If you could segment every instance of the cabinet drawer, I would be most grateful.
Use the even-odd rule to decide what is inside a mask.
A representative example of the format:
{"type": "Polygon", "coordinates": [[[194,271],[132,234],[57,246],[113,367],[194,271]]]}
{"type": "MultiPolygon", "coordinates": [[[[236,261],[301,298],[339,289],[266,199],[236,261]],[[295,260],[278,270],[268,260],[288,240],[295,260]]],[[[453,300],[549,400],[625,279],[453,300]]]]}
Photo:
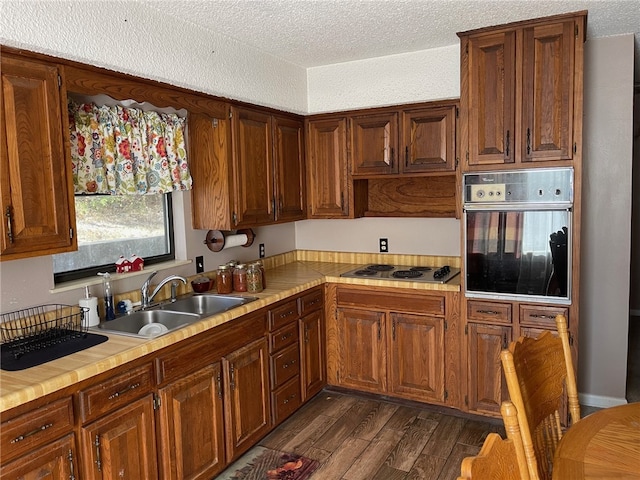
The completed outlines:
{"type": "Polygon", "coordinates": [[[270,330],[275,330],[299,318],[296,300],[291,300],[269,311],[269,326],[270,330]]]}
{"type": "Polygon", "coordinates": [[[298,326],[296,322],[292,322],[292,323],[281,328],[269,334],[269,353],[274,353],[291,344],[298,342],[298,326]]]}
{"type": "Polygon", "coordinates": [[[134,400],[150,392],[153,386],[153,369],[151,363],[122,374],[80,391],[79,398],[81,417],[83,423],[96,418],[101,415],[109,411],[117,409],[129,404],[134,400]]]}
{"type": "Polygon", "coordinates": [[[569,325],[568,308],[564,307],[550,306],[526,305],[520,305],[520,324],[525,325],[540,326],[549,329],[556,330],[556,325],[555,320],[556,316],[562,314],[567,318],[567,323],[569,325]]]}
{"type": "Polygon", "coordinates": [[[298,299],[299,311],[300,315],[303,316],[313,311],[317,310],[321,308],[323,304],[323,291],[321,288],[302,296],[298,299]]]}
{"type": "Polygon", "coordinates": [[[340,288],[337,292],[337,302],[339,306],[347,306],[362,307],[368,309],[375,309],[441,316],[445,316],[445,296],[423,292],[418,292],[411,294],[403,294],[377,290],[373,289],[366,290],[356,289],[340,288]]]}
{"type": "Polygon", "coordinates": [[[74,423],[72,401],[70,397],[58,400],[50,404],[26,413],[2,423],[0,429],[0,448],[2,463],[28,452],[71,431],[74,423]]]}
{"type": "Polygon", "coordinates": [[[473,301],[468,301],[467,306],[467,320],[494,323],[512,323],[512,308],[511,304],[489,302],[473,301]]]}
{"type": "Polygon", "coordinates": [[[301,405],[301,397],[299,376],[296,376],[272,394],[272,404],[274,423],[277,424],[283,420],[296,410],[301,405]]]}
{"type": "Polygon", "coordinates": [[[299,374],[300,369],[299,354],[299,346],[296,344],[288,347],[280,353],[271,357],[272,376],[271,374],[272,388],[273,389],[277,388],[285,383],[286,381],[299,374]]]}

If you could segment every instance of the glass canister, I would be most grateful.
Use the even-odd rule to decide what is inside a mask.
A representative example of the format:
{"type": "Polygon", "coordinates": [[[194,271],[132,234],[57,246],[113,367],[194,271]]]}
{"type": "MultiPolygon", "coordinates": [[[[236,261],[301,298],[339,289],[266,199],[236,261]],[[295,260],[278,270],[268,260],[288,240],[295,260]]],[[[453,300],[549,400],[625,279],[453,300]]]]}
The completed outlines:
{"type": "Polygon", "coordinates": [[[262,276],[262,288],[265,289],[267,288],[266,277],[265,269],[262,260],[256,260],[258,261],[254,262],[259,268],[261,272],[262,276]]]}
{"type": "Polygon", "coordinates": [[[233,289],[233,279],[231,271],[227,265],[220,265],[217,271],[216,278],[216,283],[217,293],[221,294],[225,294],[232,293],[233,289]]]}
{"type": "Polygon", "coordinates": [[[257,293],[262,291],[264,287],[262,281],[262,272],[259,263],[253,263],[249,265],[247,273],[247,291],[251,293],[257,293]]]}
{"type": "Polygon", "coordinates": [[[247,268],[245,264],[237,264],[233,272],[233,289],[238,292],[247,292],[247,268]]]}

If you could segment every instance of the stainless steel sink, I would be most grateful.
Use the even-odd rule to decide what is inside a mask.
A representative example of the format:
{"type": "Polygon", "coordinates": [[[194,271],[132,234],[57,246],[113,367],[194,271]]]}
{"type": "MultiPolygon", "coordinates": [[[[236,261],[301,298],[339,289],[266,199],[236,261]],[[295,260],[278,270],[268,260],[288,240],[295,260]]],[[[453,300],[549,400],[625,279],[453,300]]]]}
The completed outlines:
{"type": "Polygon", "coordinates": [[[159,336],[195,322],[202,318],[226,311],[258,299],[254,297],[246,297],[209,294],[203,294],[184,297],[180,298],[173,302],[162,303],[150,309],[137,311],[130,314],[119,317],[114,320],[100,323],[97,328],[105,332],[144,338],[151,338],[159,336]]]}
{"type": "Polygon", "coordinates": [[[174,302],[162,304],[159,308],[166,311],[170,311],[194,313],[204,317],[229,310],[257,299],[256,297],[246,297],[209,294],[200,294],[178,299],[174,302]]]}
{"type": "Polygon", "coordinates": [[[199,320],[201,316],[195,313],[177,312],[162,310],[146,310],[134,312],[107,322],[100,323],[97,328],[106,332],[133,336],[143,338],[152,338],[187,325],[199,320]]]}

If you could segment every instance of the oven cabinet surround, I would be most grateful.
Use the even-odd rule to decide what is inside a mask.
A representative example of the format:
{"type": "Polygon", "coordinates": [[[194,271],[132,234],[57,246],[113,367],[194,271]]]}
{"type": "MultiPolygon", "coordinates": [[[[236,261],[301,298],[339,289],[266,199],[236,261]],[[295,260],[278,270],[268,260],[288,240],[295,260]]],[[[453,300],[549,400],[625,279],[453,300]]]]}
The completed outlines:
{"type": "Polygon", "coordinates": [[[580,160],[582,155],[583,57],[587,15],[585,11],[459,33],[461,45],[461,96],[460,100],[461,146],[464,171],[498,168],[521,168],[540,166],[570,165],[574,160],[580,160]]]}
{"type": "MultiPolygon", "coordinates": [[[[465,397],[465,406],[468,411],[484,415],[499,416],[501,402],[509,398],[500,358],[500,351],[508,347],[510,342],[522,336],[536,337],[544,331],[556,332],[555,317],[560,313],[567,317],[574,367],[577,359],[576,338],[577,326],[568,306],[558,305],[531,304],[520,302],[506,302],[481,299],[464,299],[465,314],[464,334],[466,346],[463,351],[462,366],[466,366],[467,384],[467,393],[465,397]]],[[[566,423],[567,418],[563,418],[561,422],[566,423]]]]}
{"type": "Polygon", "coordinates": [[[73,404],[71,396],[65,396],[42,407],[33,409],[19,415],[8,421],[3,420],[0,432],[0,455],[1,461],[0,478],[48,478],[59,480],[73,478],[79,468],[75,437],[73,432],[74,420],[73,404]]]}
{"type": "Polygon", "coordinates": [[[446,101],[343,112],[339,114],[324,114],[307,117],[305,121],[306,129],[308,218],[357,218],[365,216],[428,217],[456,217],[456,126],[457,100],[446,101]]]}
{"type": "Polygon", "coordinates": [[[418,401],[445,405],[460,408],[459,361],[460,350],[459,293],[451,292],[336,285],[328,284],[327,304],[332,306],[331,314],[327,314],[327,371],[328,383],[337,386],[418,401]]]}
{"type": "Polygon", "coordinates": [[[67,97],[64,79],[64,69],[59,65],[8,54],[4,49],[1,53],[0,126],[0,194],[3,220],[0,224],[0,260],[9,260],[40,255],[68,252],[77,249],[75,230],[75,214],[68,133],[67,97]]]}
{"type": "Polygon", "coordinates": [[[324,352],[323,289],[319,287],[299,297],[283,301],[269,308],[269,347],[271,375],[271,396],[272,416],[274,425],[278,425],[299,408],[302,403],[320,391],[325,384],[324,352]]]}
{"type": "Polygon", "coordinates": [[[234,229],[242,227],[263,225],[304,219],[306,214],[303,127],[301,117],[279,115],[247,108],[231,107],[231,117],[230,121],[217,119],[205,114],[192,114],[189,119],[190,141],[190,169],[195,180],[192,192],[193,203],[192,220],[195,229],[234,229]]]}

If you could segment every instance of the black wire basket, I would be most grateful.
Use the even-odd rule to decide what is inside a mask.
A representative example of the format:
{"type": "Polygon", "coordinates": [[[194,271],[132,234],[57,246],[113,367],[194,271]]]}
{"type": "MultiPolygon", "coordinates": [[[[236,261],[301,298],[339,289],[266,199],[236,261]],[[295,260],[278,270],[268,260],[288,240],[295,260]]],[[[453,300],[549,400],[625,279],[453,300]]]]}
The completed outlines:
{"type": "Polygon", "coordinates": [[[0,340],[3,352],[9,353],[16,359],[28,353],[48,348],[78,338],[87,337],[87,323],[83,321],[89,310],[88,308],[58,304],[48,304],[0,314],[0,340]]]}

